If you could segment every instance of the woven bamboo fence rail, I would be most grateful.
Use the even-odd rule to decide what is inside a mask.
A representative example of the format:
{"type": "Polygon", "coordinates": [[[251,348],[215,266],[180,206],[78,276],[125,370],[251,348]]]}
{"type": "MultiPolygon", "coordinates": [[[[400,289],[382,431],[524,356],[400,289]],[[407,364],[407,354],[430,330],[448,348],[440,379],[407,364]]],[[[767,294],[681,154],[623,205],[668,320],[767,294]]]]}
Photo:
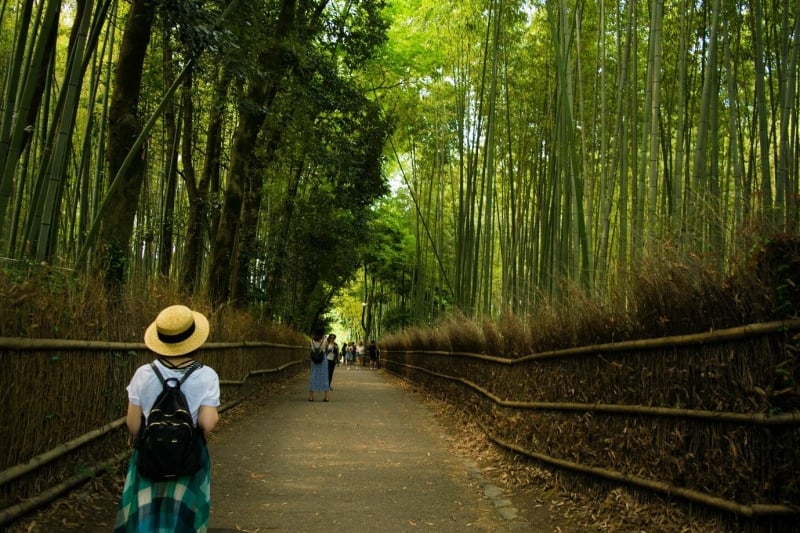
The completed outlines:
{"type": "MultiPolygon", "coordinates": [[[[3,503],[0,509],[0,525],[4,525],[50,502],[129,457],[131,451],[127,431],[123,430],[125,418],[112,415],[124,413],[125,387],[133,371],[152,357],[143,343],[17,338],[0,337],[0,360],[5,370],[0,376],[0,390],[4,390],[6,408],[0,423],[4,429],[4,438],[0,445],[0,493],[3,503]],[[52,432],[42,435],[36,426],[40,420],[45,426],[52,425],[52,432]],[[48,416],[57,409],[55,416],[48,416]]],[[[223,412],[239,404],[267,375],[279,379],[291,375],[306,362],[307,347],[265,342],[209,342],[204,345],[200,360],[214,368],[220,376],[223,400],[219,411],[223,412]]]]}
{"type": "Polygon", "coordinates": [[[509,358],[494,355],[382,346],[383,368],[463,407],[491,441],[504,448],[560,470],[698,503],[713,509],[746,517],[800,517],[800,496],[792,486],[783,492],[772,477],[782,469],[789,469],[780,480],[788,486],[800,477],[800,464],[795,451],[800,441],[800,407],[782,411],[765,399],[792,398],[797,391],[775,391],[768,382],[774,370],[785,371],[785,357],[796,362],[796,353],[784,348],[795,344],[791,333],[800,330],[800,319],[751,325],[704,333],[570,348],[509,358]],[[705,463],[694,457],[714,445],[721,450],[709,454],[705,463]],[[756,485],[762,482],[771,489],[762,493],[756,485]],[[718,470],[703,478],[700,470],[718,470]],[[643,442],[640,453],[629,453],[643,442]],[[717,495],[706,487],[719,488],[717,495]],[[571,401],[574,395],[586,401],[571,401]],[[737,453],[727,454],[729,445],[737,453]],[[742,488],[744,482],[754,486],[742,488]]]}

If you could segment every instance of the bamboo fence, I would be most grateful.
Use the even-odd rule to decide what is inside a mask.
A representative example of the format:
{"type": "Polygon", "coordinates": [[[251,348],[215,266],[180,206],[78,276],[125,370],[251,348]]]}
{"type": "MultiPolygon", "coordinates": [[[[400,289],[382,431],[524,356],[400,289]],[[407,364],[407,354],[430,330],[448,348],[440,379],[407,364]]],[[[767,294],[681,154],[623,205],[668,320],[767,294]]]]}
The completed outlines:
{"type": "MultiPolygon", "coordinates": [[[[513,359],[495,355],[383,347],[382,363],[387,370],[437,392],[468,408],[489,438],[502,447],[556,468],[694,502],[725,512],[750,517],[797,517],[800,511],[797,481],[800,465],[795,450],[800,441],[800,407],[784,401],[792,391],[775,389],[775,373],[798,370],[791,333],[800,330],[800,320],[756,324],[699,334],[605,344],[531,354],[513,359]]],[[[7,439],[0,443],[0,493],[3,498],[0,524],[5,524],[72,489],[128,456],[129,443],[123,427],[124,388],[136,368],[150,359],[142,343],[0,338],[0,356],[5,370],[0,376],[6,410],[2,424],[7,439]]],[[[306,360],[306,348],[276,343],[206,343],[201,360],[217,370],[223,390],[223,411],[240,402],[267,376],[284,376],[306,360]]]]}
{"type": "Polygon", "coordinates": [[[795,452],[800,442],[800,396],[797,383],[798,357],[799,319],[758,324],[697,334],[578,347],[511,358],[488,354],[382,346],[382,367],[465,409],[490,439],[503,448],[585,479],[599,479],[700,504],[714,510],[750,518],[797,520],[800,515],[800,459],[795,452]]]}
{"type": "MultiPolygon", "coordinates": [[[[130,440],[124,427],[125,387],[137,367],[150,361],[152,356],[143,343],[137,343],[0,337],[0,362],[5,370],[0,375],[0,388],[5,409],[0,414],[0,424],[4,437],[0,442],[0,525],[4,525],[57,498],[68,491],[116,465],[130,455],[130,440]]],[[[220,377],[222,399],[221,412],[231,408],[258,390],[265,380],[286,379],[299,370],[306,361],[307,347],[264,342],[211,342],[205,344],[198,359],[215,369],[220,377]]]]}

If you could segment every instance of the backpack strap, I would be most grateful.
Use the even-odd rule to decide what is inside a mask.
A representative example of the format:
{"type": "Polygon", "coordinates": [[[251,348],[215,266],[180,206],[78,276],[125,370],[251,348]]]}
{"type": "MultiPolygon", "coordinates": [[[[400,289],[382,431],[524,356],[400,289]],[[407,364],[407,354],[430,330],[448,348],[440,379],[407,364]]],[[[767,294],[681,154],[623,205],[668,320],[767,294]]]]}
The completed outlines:
{"type": "Polygon", "coordinates": [[[179,385],[182,385],[192,373],[196,370],[197,370],[203,366],[202,364],[195,361],[191,364],[182,377],[179,381],[179,385]]]}
{"type": "MultiPolygon", "coordinates": [[[[183,384],[190,375],[196,370],[203,366],[200,362],[194,361],[188,368],[180,380],[176,380],[179,386],[183,384]]],[[[161,373],[158,368],[154,360],[150,365],[163,387],[165,385],[166,381],[161,373]]]]}
{"type": "Polygon", "coordinates": [[[165,379],[159,370],[158,367],[154,361],[150,363],[150,365],[153,370],[155,374],[158,378],[163,387],[164,383],[165,385],[165,379]]]}

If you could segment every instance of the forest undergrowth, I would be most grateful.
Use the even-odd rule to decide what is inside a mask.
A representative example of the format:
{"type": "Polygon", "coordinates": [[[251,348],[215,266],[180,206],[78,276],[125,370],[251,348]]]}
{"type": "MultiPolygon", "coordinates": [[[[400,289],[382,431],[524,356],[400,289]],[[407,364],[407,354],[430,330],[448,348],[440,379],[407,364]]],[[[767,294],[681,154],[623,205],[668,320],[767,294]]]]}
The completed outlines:
{"type": "Polygon", "coordinates": [[[68,270],[52,269],[41,265],[16,263],[0,268],[0,297],[6,304],[0,316],[0,336],[51,339],[69,339],[114,342],[142,342],[144,330],[164,307],[176,304],[186,305],[207,315],[211,326],[209,342],[261,341],[291,344],[304,342],[304,336],[292,329],[263,319],[255,312],[230,306],[211,307],[204,297],[183,297],[169,282],[162,280],[131,281],[126,287],[110,294],[100,281],[83,279],[68,270]]]}

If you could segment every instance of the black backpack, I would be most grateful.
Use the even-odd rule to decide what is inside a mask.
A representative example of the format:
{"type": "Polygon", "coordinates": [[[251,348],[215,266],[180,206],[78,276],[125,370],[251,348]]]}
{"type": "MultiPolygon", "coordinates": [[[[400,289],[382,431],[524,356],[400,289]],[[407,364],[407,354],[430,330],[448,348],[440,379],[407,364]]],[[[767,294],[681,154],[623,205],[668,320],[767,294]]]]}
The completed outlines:
{"type": "Polygon", "coordinates": [[[163,388],[154,403],[145,424],[144,419],[137,443],[138,454],[137,468],[141,476],[154,480],[165,480],[196,473],[202,467],[201,447],[202,431],[195,426],[186,398],[180,387],[193,372],[203,366],[195,362],[187,370],[180,380],[172,377],[165,379],[154,363],[150,363],[163,388]]]}
{"type": "Polygon", "coordinates": [[[311,352],[311,359],[314,364],[318,364],[322,363],[322,362],[325,357],[325,352],[319,347],[312,347],[311,352]]]}

